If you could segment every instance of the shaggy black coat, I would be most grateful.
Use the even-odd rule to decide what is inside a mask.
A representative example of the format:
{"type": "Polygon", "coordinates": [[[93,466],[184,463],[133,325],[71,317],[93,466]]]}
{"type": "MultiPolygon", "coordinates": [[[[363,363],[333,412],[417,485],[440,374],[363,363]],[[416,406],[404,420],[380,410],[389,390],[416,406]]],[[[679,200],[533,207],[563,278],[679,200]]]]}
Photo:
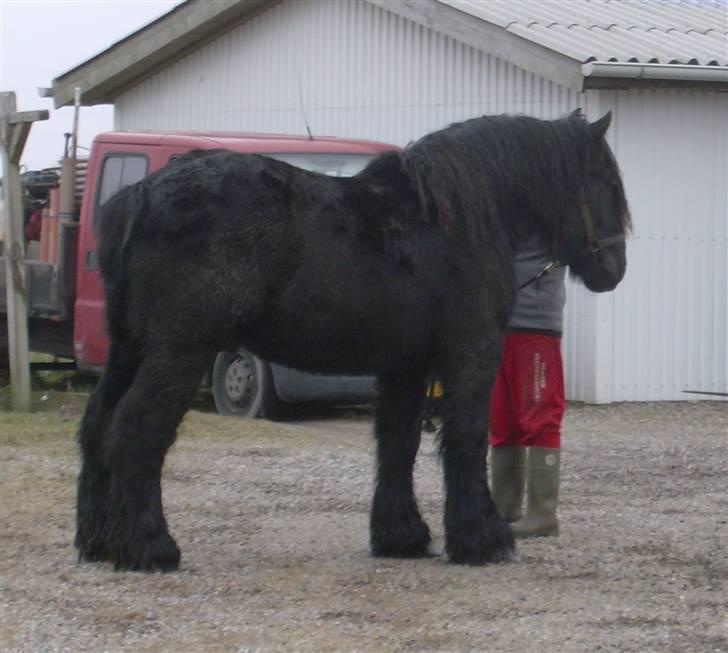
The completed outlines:
{"type": "Polygon", "coordinates": [[[400,152],[383,153],[355,178],[333,178],[305,171],[262,156],[218,150],[186,154],[108,201],[100,223],[99,260],[104,280],[111,347],[106,369],[88,404],[80,430],[82,461],[78,492],[76,545],[83,560],[112,560],[118,569],[176,569],[181,553],[168,532],[162,509],[160,476],[164,458],[203,374],[216,352],[244,347],[267,360],[313,372],[377,374],[379,391],[376,413],[377,479],[371,514],[370,541],[374,555],[425,556],[430,543],[430,531],[418,512],[411,474],[419,443],[425,386],[435,374],[445,387],[441,448],[446,488],[445,525],[447,553],[453,562],[475,564],[511,559],[516,551],[511,532],[496,512],[485,481],[486,435],[490,390],[499,360],[500,340],[515,298],[514,246],[537,229],[559,259],[592,290],[610,290],[623,278],[626,262],[623,241],[598,250],[587,245],[589,229],[599,236],[620,236],[628,226],[628,212],[618,170],[604,138],[610,116],[592,125],[576,114],[557,122],[506,116],[480,117],[431,134],[400,152]]]}

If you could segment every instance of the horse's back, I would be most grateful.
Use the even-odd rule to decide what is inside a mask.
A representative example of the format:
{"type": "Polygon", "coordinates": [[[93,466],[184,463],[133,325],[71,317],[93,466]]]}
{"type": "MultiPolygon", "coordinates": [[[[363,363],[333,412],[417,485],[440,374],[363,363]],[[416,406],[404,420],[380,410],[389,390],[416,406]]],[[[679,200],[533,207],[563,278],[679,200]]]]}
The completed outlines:
{"type": "Polygon", "coordinates": [[[133,288],[127,300],[140,334],[153,330],[159,340],[170,330],[223,350],[243,344],[268,360],[320,372],[374,372],[394,362],[426,357],[443,344],[443,334],[464,310],[459,304],[481,256],[472,256],[422,215],[394,154],[379,158],[372,172],[348,180],[307,172],[265,157],[221,151],[188,154],[142,182],[144,212],[136,220],[128,256],[133,288]]]}

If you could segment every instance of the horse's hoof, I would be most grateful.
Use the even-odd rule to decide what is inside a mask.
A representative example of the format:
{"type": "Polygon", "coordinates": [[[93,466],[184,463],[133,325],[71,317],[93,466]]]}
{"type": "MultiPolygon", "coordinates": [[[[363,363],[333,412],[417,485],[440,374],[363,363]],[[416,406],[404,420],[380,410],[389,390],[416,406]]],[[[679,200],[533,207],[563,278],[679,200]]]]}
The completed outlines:
{"type": "Polygon", "coordinates": [[[179,567],[181,553],[179,548],[171,536],[165,533],[147,540],[143,544],[137,543],[133,545],[122,545],[113,557],[115,571],[169,572],[176,571],[179,567]]]}
{"type": "Polygon", "coordinates": [[[101,543],[80,545],[76,542],[76,547],[78,550],[78,558],[79,562],[101,562],[111,560],[111,555],[107,546],[101,543]]]}
{"type": "Polygon", "coordinates": [[[370,544],[373,556],[378,557],[407,558],[414,558],[431,557],[438,554],[432,552],[429,541],[425,542],[394,543],[386,544],[374,541],[370,544]]]}
{"type": "Polygon", "coordinates": [[[74,540],[74,545],[78,551],[78,556],[79,562],[98,562],[111,559],[109,549],[105,540],[101,534],[101,529],[97,528],[90,528],[88,524],[84,523],[79,523],[74,540]]]}
{"type": "Polygon", "coordinates": [[[449,551],[449,561],[454,564],[478,566],[489,564],[496,564],[512,562],[516,562],[520,560],[520,555],[515,548],[506,548],[490,552],[477,552],[449,551]]]}
{"type": "Polygon", "coordinates": [[[414,558],[436,557],[438,554],[431,551],[429,545],[424,546],[420,545],[407,547],[385,547],[372,545],[371,549],[373,557],[405,558],[403,559],[414,558]]]}
{"type": "Polygon", "coordinates": [[[402,528],[402,523],[398,523],[386,531],[378,531],[372,530],[371,537],[371,546],[372,554],[376,557],[417,558],[431,556],[431,537],[429,529],[425,522],[418,519],[407,528],[402,528]]]}
{"type": "Polygon", "coordinates": [[[479,530],[471,530],[458,539],[456,533],[449,533],[447,538],[446,547],[450,562],[457,564],[474,565],[494,564],[508,562],[514,562],[520,559],[512,532],[507,523],[496,517],[484,520],[479,530]]]}

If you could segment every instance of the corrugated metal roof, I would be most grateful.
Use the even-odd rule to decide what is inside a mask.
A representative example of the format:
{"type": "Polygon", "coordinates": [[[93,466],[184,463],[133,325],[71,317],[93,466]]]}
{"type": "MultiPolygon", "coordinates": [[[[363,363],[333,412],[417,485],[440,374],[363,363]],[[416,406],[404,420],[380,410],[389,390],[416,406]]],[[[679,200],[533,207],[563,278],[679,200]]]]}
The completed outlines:
{"type": "Polygon", "coordinates": [[[441,3],[503,28],[510,32],[583,63],[596,62],[683,64],[728,66],[728,0],[437,0],[441,3]]]}

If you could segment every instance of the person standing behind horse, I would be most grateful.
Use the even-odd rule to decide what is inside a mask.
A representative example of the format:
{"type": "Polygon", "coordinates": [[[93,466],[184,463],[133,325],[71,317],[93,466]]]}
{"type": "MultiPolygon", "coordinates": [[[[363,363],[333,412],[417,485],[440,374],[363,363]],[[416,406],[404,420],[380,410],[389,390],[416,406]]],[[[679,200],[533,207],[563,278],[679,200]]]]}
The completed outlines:
{"type": "Polygon", "coordinates": [[[534,234],[516,251],[515,262],[519,291],[503,342],[501,362],[492,391],[489,430],[491,461],[492,496],[501,517],[510,523],[516,537],[558,536],[559,527],[556,513],[559,493],[561,427],[565,406],[561,340],[565,299],[565,268],[548,267],[551,260],[545,245],[539,236],[534,234]],[[527,497],[525,514],[521,511],[525,491],[527,497]]]}

